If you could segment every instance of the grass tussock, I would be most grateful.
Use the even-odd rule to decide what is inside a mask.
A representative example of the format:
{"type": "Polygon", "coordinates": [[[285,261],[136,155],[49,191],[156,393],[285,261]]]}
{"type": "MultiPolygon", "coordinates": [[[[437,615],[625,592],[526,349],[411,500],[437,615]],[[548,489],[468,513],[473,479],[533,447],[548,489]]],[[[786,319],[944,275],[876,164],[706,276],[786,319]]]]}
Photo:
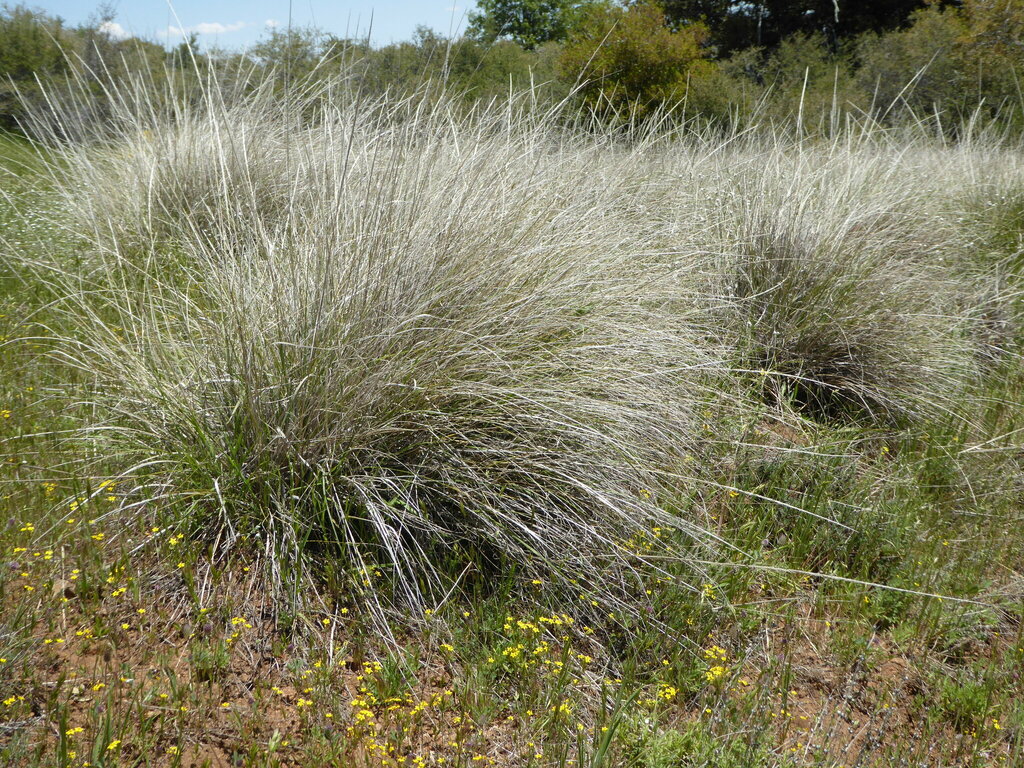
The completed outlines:
{"type": "Polygon", "coordinates": [[[719,354],[698,342],[693,319],[663,310],[670,285],[633,269],[655,240],[615,215],[627,192],[620,173],[643,152],[555,133],[552,123],[499,108],[462,118],[438,105],[378,103],[324,108],[317,120],[299,132],[274,105],[222,110],[211,103],[171,125],[132,128],[113,149],[74,144],[59,153],[71,231],[84,241],[84,271],[55,263],[61,306],[76,331],[60,354],[96,380],[86,399],[97,419],[84,433],[106,461],[115,456],[144,499],[173,499],[188,532],[223,543],[242,535],[260,538],[274,570],[304,554],[344,559],[354,580],[380,567],[392,575],[400,604],[419,606],[444,596],[466,569],[558,582],[609,596],[625,593],[636,556],[622,544],[657,525],[673,528],[698,541],[708,536],[685,515],[668,515],[659,504],[690,468],[701,435],[694,414],[704,404],[719,354]],[[585,185],[578,179],[603,151],[615,158],[585,185]]]}
{"type": "Polygon", "coordinates": [[[838,222],[816,222],[813,215],[790,214],[780,205],[770,219],[768,209],[748,222],[748,233],[731,266],[735,327],[742,361],[765,379],[765,391],[814,415],[832,418],[845,415],[874,421],[934,417],[955,408],[974,372],[973,342],[968,333],[968,317],[951,311],[965,287],[943,268],[928,242],[909,237],[899,224],[877,215],[838,222]]]}

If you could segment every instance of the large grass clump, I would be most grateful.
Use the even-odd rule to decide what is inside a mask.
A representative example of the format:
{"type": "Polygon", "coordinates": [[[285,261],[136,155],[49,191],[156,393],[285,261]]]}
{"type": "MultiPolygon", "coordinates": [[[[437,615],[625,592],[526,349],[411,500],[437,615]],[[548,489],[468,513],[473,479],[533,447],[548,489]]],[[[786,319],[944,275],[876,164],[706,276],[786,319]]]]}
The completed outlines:
{"type": "Polygon", "coordinates": [[[851,223],[836,231],[825,231],[799,220],[785,219],[758,227],[736,253],[732,285],[740,352],[746,363],[766,376],[766,390],[814,415],[830,418],[846,415],[875,421],[934,415],[952,409],[970,373],[971,355],[962,317],[957,316],[951,303],[958,297],[955,285],[938,265],[893,253],[900,243],[892,241],[893,229],[877,219],[851,223]]]}
{"type": "Polygon", "coordinates": [[[228,108],[212,98],[170,121],[126,114],[96,140],[62,145],[52,168],[66,194],[63,223],[82,244],[77,258],[55,255],[50,276],[71,329],[60,354],[93,378],[87,397],[96,419],[84,432],[93,455],[115,461],[135,486],[138,502],[163,500],[185,530],[225,544],[241,536],[262,538],[274,570],[310,554],[344,562],[358,586],[369,572],[391,574],[397,604],[421,606],[446,595],[459,575],[500,573],[553,581],[614,600],[628,588],[636,557],[622,544],[651,526],[672,526],[699,541],[704,532],[660,506],[682,470],[691,473],[698,429],[693,426],[716,360],[685,317],[663,309],[663,282],[633,268],[654,241],[621,215],[629,170],[645,150],[619,148],[609,139],[565,132],[507,106],[460,116],[444,100],[362,103],[337,94],[315,107],[259,100],[228,108]]]}
{"type": "Polygon", "coordinates": [[[873,424],[928,420],[951,413],[966,414],[964,397],[975,377],[980,352],[979,325],[988,304],[981,283],[971,279],[978,271],[961,268],[959,245],[936,200],[917,188],[914,169],[882,140],[870,136],[818,146],[763,149],[755,154],[742,145],[714,164],[710,189],[719,211],[708,215],[706,203],[699,208],[710,223],[698,236],[719,259],[714,293],[723,299],[723,339],[734,345],[738,367],[755,375],[762,393],[817,419],[841,419],[873,424]]]}

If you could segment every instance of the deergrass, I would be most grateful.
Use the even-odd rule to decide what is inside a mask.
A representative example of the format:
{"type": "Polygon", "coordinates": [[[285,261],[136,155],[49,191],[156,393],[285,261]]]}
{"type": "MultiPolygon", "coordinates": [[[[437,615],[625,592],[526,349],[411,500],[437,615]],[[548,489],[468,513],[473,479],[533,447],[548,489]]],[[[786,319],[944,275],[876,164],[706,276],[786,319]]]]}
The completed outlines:
{"type": "Polygon", "coordinates": [[[980,270],[961,263],[962,238],[945,212],[939,193],[918,183],[923,156],[930,163],[929,147],[920,140],[894,148],[885,136],[868,134],[815,143],[744,134],[699,154],[689,150],[671,154],[652,206],[668,212],[667,236],[717,260],[706,295],[719,300],[721,339],[736,351],[735,366],[762,376],[756,385],[770,399],[828,419],[840,416],[870,423],[928,418],[956,408],[974,378],[976,358],[983,344],[984,316],[993,314],[998,291],[986,299],[980,270]]]}
{"type": "Polygon", "coordinates": [[[972,375],[970,345],[964,329],[965,319],[948,311],[958,294],[956,283],[930,260],[899,257],[900,244],[888,226],[871,221],[852,224],[835,233],[803,227],[798,214],[767,222],[767,216],[755,225],[734,263],[731,293],[737,311],[735,319],[741,357],[748,367],[764,372],[767,389],[778,399],[791,398],[797,406],[819,415],[833,416],[850,409],[872,420],[941,413],[952,408],[972,375]]]}
{"type": "Polygon", "coordinates": [[[358,588],[382,568],[393,581],[397,605],[421,607],[446,596],[469,565],[484,575],[515,570],[525,579],[551,580],[622,604],[637,558],[622,543],[655,525],[674,527],[699,544],[710,537],[699,525],[661,509],[701,438],[694,413],[711,395],[721,354],[697,342],[696,319],[664,311],[668,287],[633,266],[654,240],[613,213],[624,195],[616,166],[626,167],[644,150],[612,149],[593,185],[578,181],[602,149],[597,142],[555,136],[547,123],[497,110],[461,119],[437,104],[422,112],[402,102],[325,111],[316,123],[297,131],[274,104],[222,112],[214,104],[171,125],[131,131],[123,147],[66,146],[62,156],[68,226],[85,241],[84,271],[55,265],[59,308],[75,331],[58,354],[96,381],[85,399],[96,418],[83,432],[94,454],[117,458],[137,488],[137,501],[174,498],[183,530],[222,543],[258,536],[276,569],[305,555],[344,558],[358,588]]]}

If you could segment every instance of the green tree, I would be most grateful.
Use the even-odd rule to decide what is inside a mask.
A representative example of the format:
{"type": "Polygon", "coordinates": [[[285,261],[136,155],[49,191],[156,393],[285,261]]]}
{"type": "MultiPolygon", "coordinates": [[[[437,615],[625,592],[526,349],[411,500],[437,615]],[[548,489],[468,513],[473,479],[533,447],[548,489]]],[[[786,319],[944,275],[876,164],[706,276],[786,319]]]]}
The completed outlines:
{"type": "Polygon", "coordinates": [[[30,9],[23,5],[5,5],[0,5],[0,125],[10,128],[15,126],[22,112],[24,99],[31,100],[38,96],[39,88],[37,78],[44,79],[67,70],[69,63],[67,54],[76,47],[77,41],[60,19],[30,9]]]}
{"type": "Polygon", "coordinates": [[[546,42],[563,40],[588,6],[599,4],[599,0],[580,2],[573,0],[477,0],[478,10],[470,14],[467,36],[489,43],[499,39],[508,39],[528,49],[532,49],[546,42]]]}
{"type": "Polygon", "coordinates": [[[664,9],[671,22],[678,23],[699,18],[709,25],[713,40],[724,53],[752,46],[774,48],[792,34],[823,35],[833,49],[837,49],[841,41],[849,40],[867,31],[881,32],[905,26],[913,12],[929,4],[951,4],[954,0],[834,0],[663,0],[664,9]]]}
{"type": "Polygon", "coordinates": [[[708,30],[702,23],[693,23],[671,29],[661,8],[654,0],[643,0],[624,7],[607,4],[597,5],[589,9],[574,28],[561,56],[560,71],[563,79],[580,81],[580,94],[589,106],[599,111],[627,118],[641,117],[655,109],[670,106],[685,99],[691,80],[709,77],[716,66],[708,60],[710,52],[704,45],[708,30]]]}

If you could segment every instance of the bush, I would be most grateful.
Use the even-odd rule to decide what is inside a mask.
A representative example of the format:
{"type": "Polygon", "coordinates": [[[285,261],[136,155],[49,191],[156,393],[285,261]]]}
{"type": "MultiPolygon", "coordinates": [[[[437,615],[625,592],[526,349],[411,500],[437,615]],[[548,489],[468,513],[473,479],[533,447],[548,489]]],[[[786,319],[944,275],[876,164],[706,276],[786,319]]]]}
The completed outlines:
{"type": "Polygon", "coordinates": [[[709,78],[715,67],[708,59],[709,51],[703,47],[707,37],[707,28],[697,22],[673,31],[668,27],[663,12],[657,4],[645,1],[633,4],[626,8],[601,4],[588,9],[566,43],[560,62],[562,79],[581,83],[580,93],[585,104],[600,114],[626,119],[645,116],[662,108],[673,107],[685,100],[690,79],[709,78]]]}
{"type": "Polygon", "coordinates": [[[857,73],[857,80],[866,92],[873,94],[876,111],[882,115],[899,116],[909,109],[913,115],[925,116],[935,111],[953,110],[960,115],[969,110],[968,82],[958,57],[960,41],[965,32],[964,22],[956,10],[930,7],[914,13],[910,27],[880,35],[870,34],[863,37],[858,43],[858,55],[861,65],[857,73]]]}
{"type": "Polygon", "coordinates": [[[994,3],[983,0],[968,0],[955,8],[928,7],[914,13],[910,27],[878,35],[867,35],[859,44],[858,54],[861,64],[857,79],[865,89],[876,93],[876,109],[889,117],[909,111],[916,120],[927,114],[938,114],[947,130],[958,131],[962,122],[976,113],[1019,130],[1022,118],[1020,74],[1024,61],[1018,41],[1024,26],[1024,9],[1019,2],[994,3]]]}
{"type": "Polygon", "coordinates": [[[42,79],[66,71],[68,63],[67,54],[73,49],[74,40],[58,19],[45,16],[22,5],[0,5],[0,128],[14,128],[22,114],[22,99],[39,96],[37,77],[42,79]]]}
{"type": "Polygon", "coordinates": [[[852,67],[847,57],[831,51],[822,34],[796,34],[782,40],[777,49],[769,53],[754,48],[736,54],[722,66],[734,78],[745,78],[757,86],[758,98],[751,117],[770,122],[779,127],[797,126],[802,131],[834,131],[844,124],[843,116],[864,104],[863,94],[854,81],[852,67]]]}

